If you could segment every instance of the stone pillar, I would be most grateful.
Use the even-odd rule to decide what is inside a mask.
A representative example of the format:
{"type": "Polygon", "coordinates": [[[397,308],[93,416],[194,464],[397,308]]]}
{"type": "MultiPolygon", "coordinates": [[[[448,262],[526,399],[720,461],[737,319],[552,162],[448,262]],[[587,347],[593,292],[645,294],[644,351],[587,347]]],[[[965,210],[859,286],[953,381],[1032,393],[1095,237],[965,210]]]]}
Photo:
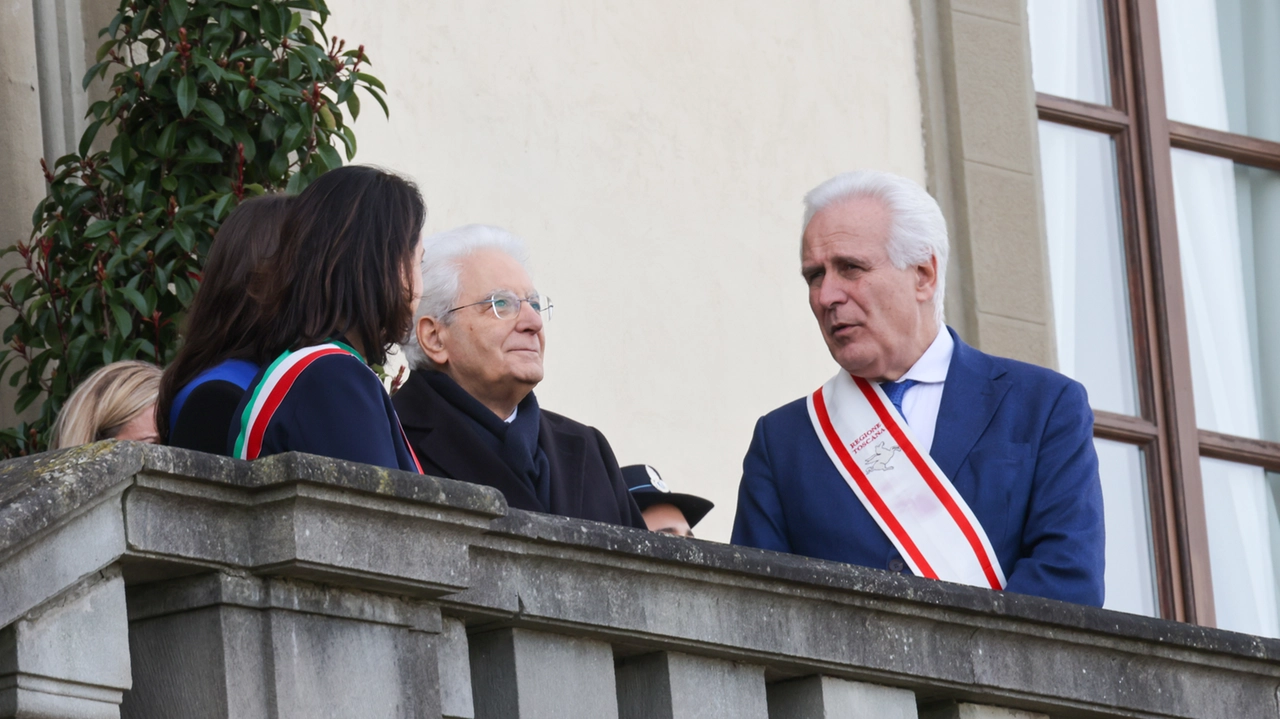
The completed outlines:
{"type": "Polygon", "coordinates": [[[438,648],[441,706],[444,719],[475,719],[475,711],[472,693],[472,683],[467,633],[463,621],[453,618],[444,618],[438,648]]]}
{"type": "Polygon", "coordinates": [[[921,710],[919,719],[1050,719],[1044,714],[991,706],[959,702],[946,702],[939,704],[935,704],[921,710]]]}
{"type": "Polygon", "coordinates": [[[0,631],[0,719],[119,719],[122,694],[131,684],[125,590],[118,568],[112,567],[90,577],[67,593],[36,609],[0,631]]]}
{"type": "Polygon", "coordinates": [[[617,719],[618,714],[613,655],[610,645],[598,641],[521,629],[507,628],[469,636],[472,682],[476,719],[617,719]]]}
{"type": "Polygon", "coordinates": [[[918,719],[916,699],[913,691],[822,676],[815,676],[771,684],[768,688],[769,715],[771,719],[918,719]]]}
{"type": "Polygon", "coordinates": [[[948,274],[947,320],[967,342],[983,351],[1056,368],[1047,238],[1044,227],[1038,151],[1037,114],[1031,72],[1026,2],[1005,0],[911,0],[917,15],[917,44],[920,73],[929,186],[947,216],[952,248],[948,274]]]}
{"type": "Polygon", "coordinates": [[[194,719],[250,719],[267,716],[285,719],[367,716],[428,719],[441,717],[436,643],[441,626],[438,610],[431,604],[353,590],[285,580],[244,578],[220,574],[142,586],[130,594],[130,637],[135,684],[121,708],[124,718],[155,719],[178,716],[194,719]]]}
{"type": "Polygon", "coordinates": [[[617,668],[617,688],[620,719],[766,719],[768,714],[763,667],[670,652],[660,652],[626,660],[617,668]]]}

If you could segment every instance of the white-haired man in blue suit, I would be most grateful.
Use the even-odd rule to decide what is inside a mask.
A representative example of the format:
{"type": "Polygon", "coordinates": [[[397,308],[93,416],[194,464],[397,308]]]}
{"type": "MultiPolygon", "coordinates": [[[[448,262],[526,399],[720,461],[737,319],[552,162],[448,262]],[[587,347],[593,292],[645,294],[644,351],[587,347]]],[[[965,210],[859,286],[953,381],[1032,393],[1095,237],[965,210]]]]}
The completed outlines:
{"type": "Polygon", "coordinates": [[[965,344],[943,321],[943,291],[948,245],[945,223],[937,204],[918,183],[887,173],[863,171],[838,175],[807,194],[800,263],[812,309],[839,372],[812,394],[761,417],[745,459],[733,543],[1097,606],[1103,604],[1104,524],[1098,465],[1092,442],[1092,416],[1083,386],[1051,370],[985,354],[965,344]]]}

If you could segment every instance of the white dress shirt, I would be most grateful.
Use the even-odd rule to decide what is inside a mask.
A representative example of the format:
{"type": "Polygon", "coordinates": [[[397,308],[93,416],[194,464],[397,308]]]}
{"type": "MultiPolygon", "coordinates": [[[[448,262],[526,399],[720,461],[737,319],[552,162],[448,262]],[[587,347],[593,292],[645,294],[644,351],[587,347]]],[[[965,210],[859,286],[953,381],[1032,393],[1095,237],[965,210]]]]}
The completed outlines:
{"type": "Polygon", "coordinates": [[[919,383],[906,390],[902,401],[904,417],[916,438],[925,447],[932,447],[943,390],[954,348],[954,342],[945,325],[940,328],[938,335],[920,358],[899,380],[911,379],[919,383]]]}
{"type": "Polygon", "coordinates": [[[518,405],[507,418],[503,419],[506,424],[511,424],[516,418],[518,414],[518,405]]]}

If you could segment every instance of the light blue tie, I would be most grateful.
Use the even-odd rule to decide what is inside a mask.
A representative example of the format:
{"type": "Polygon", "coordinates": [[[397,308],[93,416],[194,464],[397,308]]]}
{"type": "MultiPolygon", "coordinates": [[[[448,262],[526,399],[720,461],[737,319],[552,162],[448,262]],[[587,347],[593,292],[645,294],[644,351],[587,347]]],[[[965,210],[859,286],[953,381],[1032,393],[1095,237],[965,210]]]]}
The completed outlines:
{"type": "Polygon", "coordinates": [[[888,397],[899,413],[905,420],[905,415],[902,404],[903,399],[907,390],[918,383],[918,381],[907,379],[896,382],[889,382],[881,383],[880,387],[888,397]]]}

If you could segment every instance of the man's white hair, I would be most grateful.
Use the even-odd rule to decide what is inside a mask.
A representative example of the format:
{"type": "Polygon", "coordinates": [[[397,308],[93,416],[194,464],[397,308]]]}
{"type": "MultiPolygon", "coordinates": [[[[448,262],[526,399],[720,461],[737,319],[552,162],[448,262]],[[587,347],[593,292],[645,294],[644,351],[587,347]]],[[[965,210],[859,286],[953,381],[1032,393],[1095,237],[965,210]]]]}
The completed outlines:
{"type": "Polygon", "coordinates": [[[501,251],[517,261],[529,273],[528,249],[524,241],[507,230],[494,226],[470,224],[431,235],[423,239],[424,252],[420,269],[423,283],[423,293],[414,316],[413,330],[401,345],[411,369],[437,369],[418,344],[416,334],[417,321],[424,317],[432,317],[445,324],[451,323],[454,316],[448,312],[460,301],[460,277],[463,259],[481,250],[494,250],[501,251]]]}
{"type": "Polygon", "coordinates": [[[804,198],[805,210],[802,231],[802,238],[813,217],[819,212],[833,205],[856,198],[873,198],[883,202],[889,212],[891,225],[887,250],[891,262],[899,270],[928,262],[931,256],[937,258],[937,283],[934,298],[935,317],[940,325],[944,324],[945,282],[949,245],[946,223],[937,201],[915,181],[894,174],[871,170],[860,170],[836,175],[809,191],[804,198]]]}

